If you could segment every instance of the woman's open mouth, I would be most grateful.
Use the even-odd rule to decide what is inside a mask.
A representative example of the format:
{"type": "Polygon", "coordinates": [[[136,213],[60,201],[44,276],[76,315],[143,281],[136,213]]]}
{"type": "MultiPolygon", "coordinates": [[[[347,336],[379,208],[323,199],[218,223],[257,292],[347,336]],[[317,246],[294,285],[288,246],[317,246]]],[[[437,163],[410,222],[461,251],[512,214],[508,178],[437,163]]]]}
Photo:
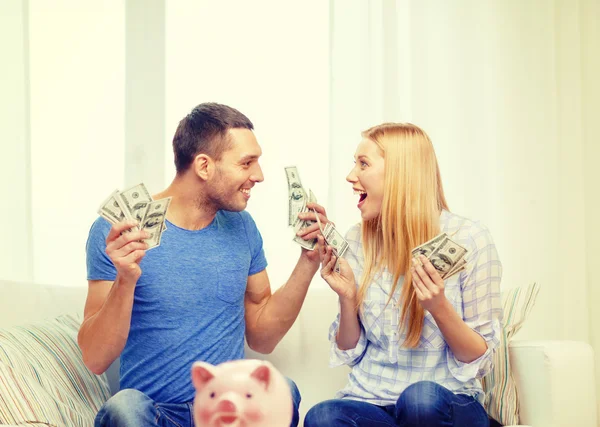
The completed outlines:
{"type": "Polygon", "coordinates": [[[354,192],[356,194],[360,196],[358,205],[359,209],[364,202],[367,197],[367,193],[364,191],[355,189],[354,192]]]}

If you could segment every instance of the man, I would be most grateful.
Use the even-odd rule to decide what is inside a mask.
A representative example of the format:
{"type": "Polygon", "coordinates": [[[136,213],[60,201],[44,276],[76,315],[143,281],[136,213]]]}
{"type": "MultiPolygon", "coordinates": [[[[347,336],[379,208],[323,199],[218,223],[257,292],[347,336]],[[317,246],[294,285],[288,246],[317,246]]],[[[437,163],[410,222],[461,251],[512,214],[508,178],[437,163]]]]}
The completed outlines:
{"type": "MultiPolygon", "coordinates": [[[[142,239],[149,237],[145,231],[131,231],[134,222],[121,222],[112,226],[102,218],[98,218],[91,228],[87,244],[87,258],[89,290],[78,339],[86,366],[96,374],[102,374],[116,358],[121,357],[121,390],[104,405],[96,419],[96,426],[192,425],[192,407],[194,392],[190,375],[192,363],[198,359],[214,364],[244,357],[244,335],[251,349],[263,353],[270,353],[292,325],[299,312],[311,280],[319,266],[318,253],[304,249],[287,283],[271,295],[261,236],[251,216],[245,211],[253,186],[264,179],[258,160],[261,154],[250,120],[240,112],[225,105],[206,103],[198,106],[180,122],[173,140],[176,175],[169,187],[154,198],[172,197],[160,246],[149,251],[142,239]]],[[[292,425],[297,425],[300,398],[297,388],[291,383],[294,400],[294,419],[292,425]]],[[[300,232],[305,239],[313,239],[319,232],[315,224],[300,232]]],[[[317,204],[309,204],[319,213],[321,222],[327,222],[324,209],[317,204]]],[[[301,215],[303,219],[316,219],[314,213],[301,215]]]]}

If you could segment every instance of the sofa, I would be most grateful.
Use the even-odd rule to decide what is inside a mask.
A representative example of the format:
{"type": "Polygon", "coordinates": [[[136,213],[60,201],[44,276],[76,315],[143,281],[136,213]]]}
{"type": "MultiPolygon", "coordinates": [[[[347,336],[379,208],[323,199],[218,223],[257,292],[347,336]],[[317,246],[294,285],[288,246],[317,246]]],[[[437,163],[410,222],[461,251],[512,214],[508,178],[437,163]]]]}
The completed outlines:
{"type": "MultiPolygon", "coordinates": [[[[510,359],[520,401],[521,425],[537,427],[597,427],[596,400],[594,380],[593,352],[590,346],[584,342],[561,341],[510,341],[510,359]]],[[[327,337],[329,325],[337,313],[337,300],[333,292],[315,280],[312,285],[297,321],[272,354],[261,355],[247,349],[247,358],[268,359],[286,375],[295,380],[302,394],[301,413],[303,417],[307,410],[318,402],[332,397],[345,384],[349,369],[344,367],[328,368],[329,341],[327,337]]],[[[17,325],[24,325],[65,314],[75,314],[81,320],[87,287],[67,287],[5,281],[0,281],[0,329],[6,330],[17,325]]],[[[113,394],[118,390],[118,360],[104,375],[113,394]]],[[[22,354],[23,358],[27,360],[28,354],[22,354]]]]}

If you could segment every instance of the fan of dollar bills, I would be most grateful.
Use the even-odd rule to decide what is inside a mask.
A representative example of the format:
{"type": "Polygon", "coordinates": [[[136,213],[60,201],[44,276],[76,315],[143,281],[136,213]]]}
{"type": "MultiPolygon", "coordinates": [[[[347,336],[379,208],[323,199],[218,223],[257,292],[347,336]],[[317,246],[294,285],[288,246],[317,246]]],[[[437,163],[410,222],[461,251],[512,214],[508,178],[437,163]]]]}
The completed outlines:
{"type": "Polygon", "coordinates": [[[162,234],[166,229],[165,221],[167,210],[171,201],[171,197],[164,198],[159,200],[153,200],[143,183],[141,183],[122,192],[115,190],[101,205],[98,210],[98,214],[112,224],[126,220],[136,220],[140,226],[136,227],[149,233],[149,238],[144,240],[148,245],[148,249],[159,247],[162,234]]]}
{"type": "MultiPolygon", "coordinates": [[[[298,214],[308,212],[307,203],[317,203],[316,198],[311,190],[307,193],[303,188],[296,166],[285,168],[288,184],[289,212],[288,225],[293,227],[294,233],[293,241],[297,243],[308,250],[312,250],[316,247],[317,239],[307,241],[296,235],[299,230],[307,227],[315,223],[314,221],[302,220],[298,218],[298,214]]],[[[328,222],[323,229],[319,220],[319,227],[326,243],[333,248],[335,254],[338,258],[343,257],[348,248],[348,243],[340,233],[335,228],[332,222],[328,222]]]]}
{"type": "Polygon", "coordinates": [[[442,233],[425,243],[412,250],[413,257],[417,257],[421,254],[428,258],[444,280],[465,269],[466,262],[464,258],[467,252],[465,248],[451,239],[446,233],[442,233]]]}

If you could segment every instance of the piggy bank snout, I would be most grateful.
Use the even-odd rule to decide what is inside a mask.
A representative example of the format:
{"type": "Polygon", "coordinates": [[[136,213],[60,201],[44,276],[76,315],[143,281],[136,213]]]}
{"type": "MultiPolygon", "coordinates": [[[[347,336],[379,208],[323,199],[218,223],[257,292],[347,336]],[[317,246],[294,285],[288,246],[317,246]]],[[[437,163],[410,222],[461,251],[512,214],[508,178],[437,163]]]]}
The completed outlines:
{"type": "Polygon", "coordinates": [[[237,409],[235,404],[230,400],[226,399],[223,399],[217,404],[216,409],[217,412],[231,412],[235,413],[237,409]]]}

